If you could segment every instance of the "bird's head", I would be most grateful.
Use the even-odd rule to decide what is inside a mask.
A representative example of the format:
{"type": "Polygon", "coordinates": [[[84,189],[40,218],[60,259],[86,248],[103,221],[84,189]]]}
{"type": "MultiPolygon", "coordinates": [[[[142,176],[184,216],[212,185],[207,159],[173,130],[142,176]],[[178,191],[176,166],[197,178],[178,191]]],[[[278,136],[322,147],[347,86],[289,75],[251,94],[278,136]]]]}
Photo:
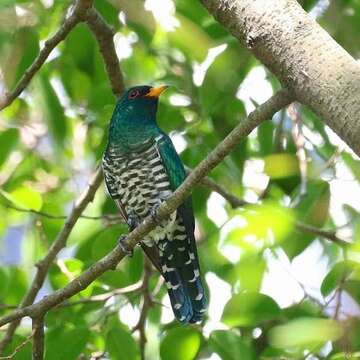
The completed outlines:
{"type": "Polygon", "coordinates": [[[146,119],[155,121],[156,111],[157,111],[158,99],[162,92],[169,87],[165,85],[155,87],[144,85],[142,86],[136,86],[128,89],[118,101],[115,111],[116,113],[121,114],[121,117],[129,121],[144,120],[146,119]]]}

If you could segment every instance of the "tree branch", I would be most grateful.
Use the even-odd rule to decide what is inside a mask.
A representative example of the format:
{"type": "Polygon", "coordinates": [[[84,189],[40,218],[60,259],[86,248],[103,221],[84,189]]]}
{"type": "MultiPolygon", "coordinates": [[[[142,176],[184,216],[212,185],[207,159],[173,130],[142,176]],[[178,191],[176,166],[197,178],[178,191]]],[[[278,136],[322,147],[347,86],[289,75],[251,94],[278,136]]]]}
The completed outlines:
{"type": "MultiPolygon", "coordinates": [[[[64,39],[73,28],[81,21],[86,20],[89,27],[94,34],[99,44],[113,92],[118,97],[124,89],[123,77],[120,70],[112,38],[113,31],[110,28],[98,13],[92,6],[92,0],[77,0],[71,15],[67,18],[62,26],[54,36],[45,42],[45,45],[34,62],[25,73],[19,82],[14,91],[6,96],[4,101],[0,103],[0,110],[11,104],[16,97],[22,92],[29,83],[34,75],[38,71],[57,44],[64,39]]],[[[68,217],[61,231],[49,250],[48,254],[37,265],[37,271],[34,279],[28,291],[20,304],[21,308],[32,304],[35,298],[43,284],[50,265],[58,253],[66,244],[67,239],[74,226],[89,202],[92,200],[96,191],[100,185],[103,177],[101,168],[99,168],[89,185],[88,189],[77,201],[74,208],[68,217]]],[[[19,324],[19,321],[14,321],[8,328],[4,337],[0,342],[0,355],[11,340],[15,331],[19,324]]]]}
{"type": "Polygon", "coordinates": [[[152,272],[152,268],[151,264],[147,258],[145,260],[144,270],[143,285],[142,283],[143,301],[140,316],[138,322],[133,329],[133,332],[137,330],[139,331],[139,340],[141,360],[146,360],[145,353],[145,348],[147,340],[146,335],[146,323],[148,312],[153,304],[153,300],[152,300],[149,288],[149,283],[152,272]]]}
{"type": "Polygon", "coordinates": [[[359,120],[360,106],[360,64],[343,48],[312,18],[308,15],[296,0],[279,0],[275,1],[253,0],[200,0],[204,6],[229,32],[243,43],[254,55],[258,59],[274,73],[283,85],[292,90],[297,100],[308,106],[352,148],[356,154],[360,156],[360,124],[359,120]]]}
{"type": "MultiPolygon", "coordinates": [[[[251,203],[249,203],[228,192],[226,189],[217,183],[209,177],[207,177],[202,179],[200,183],[208,187],[212,190],[216,192],[229,202],[232,208],[241,207],[247,205],[254,205],[251,203]]],[[[297,221],[294,226],[300,231],[314,234],[320,237],[322,237],[335,243],[343,247],[349,245],[348,242],[340,238],[336,235],[336,231],[317,228],[307,224],[297,221]]]]}
{"type": "Polygon", "coordinates": [[[41,316],[37,318],[33,318],[32,322],[33,330],[33,340],[32,359],[35,360],[43,360],[44,352],[44,319],[42,315],[41,316]]]}
{"type": "Polygon", "coordinates": [[[295,227],[299,230],[304,232],[311,233],[316,235],[327,239],[341,246],[348,246],[349,244],[348,242],[340,238],[336,235],[336,231],[321,229],[314,227],[310,225],[299,222],[296,222],[295,227]]]}
{"type": "Polygon", "coordinates": [[[25,340],[18,345],[10,355],[2,357],[3,356],[0,356],[0,360],[13,360],[18,353],[30,342],[33,337],[34,333],[32,332],[25,340]]]}
{"type": "MultiPolygon", "coordinates": [[[[1,204],[5,207],[19,212],[31,214],[41,217],[50,219],[55,220],[65,220],[69,217],[65,215],[57,215],[46,212],[34,210],[35,209],[27,209],[19,207],[13,204],[1,204]]],[[[96,216],[91,216],[84,214],[85,215],[80,215],[79,218],[87,220],[103,220],[107,222],[111,223],[115,221],[120,222],[124,222],[122,217],[118,214],[107,214],[96,216]]],[[[102,171],[102,169],[99,170],[102,171]]]]}
{"type": "MultiPolygon", "coordinates": [[[[91,180],[88,187],[76,202],[74,207],[67,219],[62,229],[53,243],[45,257],[37,264],[37,271],[29,289],[23,299],[20,305],[20,308],[30,305],[34,302],[35,298],[42,286],[46,277],[49,268],[59,251],[66,246],[67,239],[80,216],[83,211],[94,196],[103,179],[102,170],[99,168],[91,180]]],[[[14,321],[8,328],[4,337],[0,343],[0,355],[11,340],[14,333],[19,324],[19,321],[14,321]]]]}
{"type": "MultiPolygon", "coordinates": [[[[230,132],[226,138],[195,168],[182,184],[157,210],[156,218],[160,220],[165,219],[181,205],[190,194],[193,188],[200,180],[223,160],[237,145],[246,136],[262,122],[270,118],[279,110],[293,101],[293,97],[285,90],[281,90],[267,101],[252,112],[249,116],[230,132]]],[[[118,244],[111,252],[90,267],[79,276],[64,287],[45,297],[37,303],[14,311],[13,313],[0,319],[0,327],[12,321],[20,319],[25,316],[37,317],[43,315],[53,307],[76,294],[84,289],[107,270],[114,269],[125,255],[118,244]]],[[[153,216],[148,216],[140,225],[129,234],[126,241],[127,247],[132,248],[149,232],[157,226],[153,216]]]]}
{"type": "Polygon", "coordinates": [[[119,62],[116,53],[113,40],[114,32],[108,24],[104,20],[101,16],[94,8],[91,8],[87,11],[85,19],[88,26],[92,32],[96,39],[99,45],[100,51],[103,57],[108,75],[112,88],[113,93],[117,96],[120,96],[124,90],[124,86],[123,77],[119,67],[119,62]]]}
{"type": "MultiPolygon", "coordinates": [[[[68,16],[54,36],[45,41],[45,45],[29,68],[25,72],[21,78],[13,91],[9,93],[5,93],[2,99],[0,99],[0,110],[1,110],[10,105],[22,92],[28,85],[34,76],[39,70],[46,60],[52,51],[60,42],[64,40],[69,33],[82,19],[91,4],[90,0],[78,0],[75,5],[69,17],[68,16]]],[[[1,352],[1,345],[0,347],[0,354],[1,352]]]]}
{"type": "Polygon", "coordinates": [[[204,177],[200,182],[200,184],[204,186],[209,188],[220,195],[228,201],[232,208],[235,208],[244,206],[248,204],[245,200],[241,199],[227,191],[224,187],[220,186],[219,184],[209,177],[204,177]]]}

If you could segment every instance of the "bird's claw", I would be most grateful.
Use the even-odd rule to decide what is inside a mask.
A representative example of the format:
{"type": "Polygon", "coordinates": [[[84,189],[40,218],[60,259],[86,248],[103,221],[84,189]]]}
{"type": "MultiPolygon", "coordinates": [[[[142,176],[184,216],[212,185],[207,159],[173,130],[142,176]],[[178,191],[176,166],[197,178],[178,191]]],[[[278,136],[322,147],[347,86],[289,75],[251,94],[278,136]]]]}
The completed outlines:
{"type": "Polygon", "coordinates": [[[127,236],[125,235],[121,235],[119,239],[119,245],[121,249],[124,253],[130,257],[134,256],[133,255],[133,249],[130,249],[126,241],[127,240],[127,236]]]}
{"type": "Polygon", "coordinates": [[[132,231],[137,227],[140,222],[140,218],[139,217],[135,212],[131,212],[128,216],[127,223],[129,227],[130,231],[132,231]]]}
{"type": "Polygon", "coordinates": [[[157,225],[161,225],[161,220],[158,218],[157,213],[158,210],[160,206],[160,204],[157,204],[153,206],[150,210],[150,215],[153,220],[157,225]]]}

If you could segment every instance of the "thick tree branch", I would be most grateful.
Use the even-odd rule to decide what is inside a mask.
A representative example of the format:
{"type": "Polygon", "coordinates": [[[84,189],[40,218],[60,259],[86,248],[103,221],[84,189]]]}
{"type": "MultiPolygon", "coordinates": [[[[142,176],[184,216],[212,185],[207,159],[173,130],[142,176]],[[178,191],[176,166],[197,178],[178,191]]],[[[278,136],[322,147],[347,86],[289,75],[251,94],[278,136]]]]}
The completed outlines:
{"type": "Polygon", "coordinates": [[[305,12],[296,0],[279,0],[275,1],[261,0],[201,0],[202,3],[215,18],[250,50],[254,55],[276,75],[283,85],[292,90],[297,100],[308,106],[330,127],[360,156],[360,123],[359,119],[360,107],[360,64],[353,58],[323,29],[305,12]]]}
{"type": "MultiPolygon", "coordinates": [[[[270,118],[279,110],[293,101],[293,97],[285,90],[281,90],[251,113],[246,120],[242,121],[238,126],[231,131],[228,135],[190,174],[179,188],[175,191],[171,197],[158,208],[156,218],[160,220],[167,218],[173,212],[177,209],[191,193],[193,187],[208,173],[222,161],[237,145],[246,136],[262,122],[270,118]]],[[[114,269],[117,265],[125,256],[119,244],[108,254],[96,263],[95,263],[79,276],[64,287],[45,297],[37,303],[14,311],[13,313],[0,319],[0,327],[12,321],[20,319],[25,316],[37,317],[43,315],[52,308],[84,289],[107,270],[114,269]]],[[[127,247],[132,248],[149,232],[156,227],[156,223],[153,217],[149,216],[135,229],[127,236],[127,247]]]]}

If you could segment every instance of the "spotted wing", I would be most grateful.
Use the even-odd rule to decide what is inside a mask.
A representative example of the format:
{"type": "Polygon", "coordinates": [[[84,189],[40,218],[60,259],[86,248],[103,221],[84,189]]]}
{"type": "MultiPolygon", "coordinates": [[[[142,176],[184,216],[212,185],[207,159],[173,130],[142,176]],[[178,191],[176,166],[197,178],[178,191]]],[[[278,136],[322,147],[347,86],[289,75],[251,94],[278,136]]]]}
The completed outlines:
{"type": "MultiPolygon", "coordinates": [[[[174,241],[170,242],[171,246],[168,247],[168,252],[164,255],[167,259],[172,258],[168,266],[180,269],[180,276],[183,284],[188,294],[192,309],[193,315],[189,322],[197,322],[201,320],[207,307],[207,303],[204,290],[202,283],[194,233],[195,224],[191,199],[190,197],[177,209],[177,217],[179,222],[185,229],[185,233],[177,238],[180,239],[182,235],[184,240],[176,240],[176,233],[174,241]]],[[[171,187],[173,191],[180,186],[186,177],[186,173],[182,163],[170,139],[167,135],[163,134],[161,138],[157,141],[157,147],[167,174],[169,178],[171,187]]]]}

